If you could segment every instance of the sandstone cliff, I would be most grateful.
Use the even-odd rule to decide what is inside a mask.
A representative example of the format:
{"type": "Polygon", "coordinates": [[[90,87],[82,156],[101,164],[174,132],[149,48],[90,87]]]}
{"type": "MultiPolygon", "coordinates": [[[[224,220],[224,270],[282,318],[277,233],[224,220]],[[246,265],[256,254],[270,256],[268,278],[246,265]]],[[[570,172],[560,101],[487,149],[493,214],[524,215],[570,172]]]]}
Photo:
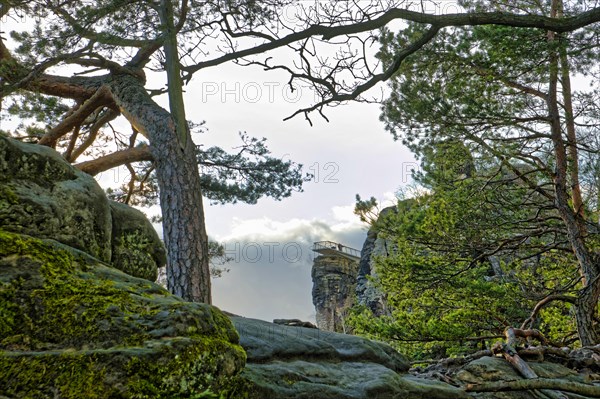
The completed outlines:
{"type": "MultiPolygon", "coordinates": [[[[387,256],[393,252],[393,243],[380,236],[375,229],[371,227],[360,252],[360,258],[344,256],[344,252],[336,254],[335,249],[329,253],[318,256],[313,262],[312,275],[313,285],[312,296],[315,307],[317,325],[321,330],[350,333],[344,319],[348,311],[355,303],[366,306],[376,315],[386,315],[386,305],[384,296],[376,287],[377,274],[373,267],[373,258],[380,256],[387,256]]],[[[390,207],[383,210],[381,216],[394,211],[396,207],[390,207]]]]}

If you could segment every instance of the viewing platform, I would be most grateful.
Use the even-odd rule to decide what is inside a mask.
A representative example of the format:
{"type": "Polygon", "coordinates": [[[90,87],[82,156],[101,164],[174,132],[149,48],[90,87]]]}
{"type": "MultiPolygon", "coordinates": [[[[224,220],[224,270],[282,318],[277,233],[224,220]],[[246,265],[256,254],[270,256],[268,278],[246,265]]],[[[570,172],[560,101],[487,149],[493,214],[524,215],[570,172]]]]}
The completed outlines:
{"type": "Polygon", "coordinates": [[[314,243],[312,250],[322,255],[341,256],[357,261],[360,260],[361,255],[361,251],[353,248],[342,245],[342,244],[330,241],[320,241],[314,243]]]}

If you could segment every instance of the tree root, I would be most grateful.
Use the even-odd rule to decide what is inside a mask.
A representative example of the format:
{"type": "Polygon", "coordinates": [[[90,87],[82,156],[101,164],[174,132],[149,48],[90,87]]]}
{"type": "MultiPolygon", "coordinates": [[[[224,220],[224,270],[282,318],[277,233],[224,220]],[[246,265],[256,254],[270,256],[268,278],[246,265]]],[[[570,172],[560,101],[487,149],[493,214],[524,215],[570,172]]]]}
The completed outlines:
{"type": "MultiPolygon", "coordinates": [[[[509,327],[505,331],[506,343],[497,343],[492,348],[493,353],[500,353],[526,380],[514,381],[523,384],[528,380],[535,381],[539,380],[538,376],[525,360],[523,360],[517,352],[516,347],[518,338],[527,338],[525,339],[535,338],[544,344],[548,341],[538,330],[526,330],[509,327]]],[[[549,389],[543,388],[539,388],[541,392],[552,399],[569,399],[563,393],[549,389]]],[[[500,383],[489,383],[493,385],[506,384],[504,382],[500,383]]],[[[521,389],[529,389],[527,388],[518,388],[521,389]]],[[[537,388],[530,388],[533,389],[539,389],[537,388]]]]}

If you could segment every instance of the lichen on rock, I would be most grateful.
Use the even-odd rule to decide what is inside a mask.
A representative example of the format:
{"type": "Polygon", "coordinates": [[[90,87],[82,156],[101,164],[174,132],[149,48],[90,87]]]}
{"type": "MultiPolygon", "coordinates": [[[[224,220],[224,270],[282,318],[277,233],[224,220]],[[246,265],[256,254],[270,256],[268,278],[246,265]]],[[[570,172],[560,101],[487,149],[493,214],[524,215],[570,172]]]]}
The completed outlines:
{"type": "Polygon", "coordinates": [[[74,167],[51,148],[22,142],[0,135],[0,225],[5,230],[45,239],[52,239],[82,251],[102,261],[109,262],[115,267],[133,276],[155,281],[158,268],[166,264],[166,251],[156,232],[143,213],[127,205],[109,201],[104,192],[93,178],[74,167]]]}

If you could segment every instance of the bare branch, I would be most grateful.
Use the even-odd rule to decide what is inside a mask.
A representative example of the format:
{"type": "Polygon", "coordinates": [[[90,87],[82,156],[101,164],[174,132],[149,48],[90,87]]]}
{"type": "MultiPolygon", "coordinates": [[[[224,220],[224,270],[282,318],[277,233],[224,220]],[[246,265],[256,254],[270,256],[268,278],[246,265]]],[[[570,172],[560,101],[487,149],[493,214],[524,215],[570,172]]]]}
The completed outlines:
{"type": "Polygon", "coordinates": [[[332,94],[332,96],[321,101],[313,106],[298,110],[288,117],[283,120],[288,120],[301,113],[307,114],[315,110],[321,111],[324,106],[333,102],[341,102],[355,99],[378,83],[389,79],[400,67],[402,63],[406,58],[420,49],[435,37],[439,30],[439,26],[433,26],[416,41],[408,46],[398,53],[391,66],[384,72],[374,76],[364,83],[357,86],[351,93],[339,94],[332,94]]]}
{"type": "Polygon", "coordinates": [[[191,79],[191,75],[195,72],[206,67],[215,66],[232,60],[266,52],[278,48],[312,37],[320,36],[325,40],[330,40],[335,37],[376,30],[395,20],[402,20],[437,26],[439,28],[453,26],[472,26],[493,24],[520,27],[538,28],[558,32],[569,32],[600,21],[600,6],[572,17],[557,19],[541,15],[519,14],[500,12],[479,12],[436,15],[395,8],[388,10],[378,17],[361,22],[338,26],[324,25],[313,25],[302,31],[292,33],[279,39],[250,48],[229,53],[215,59],[203,62],[184,68],[188,75],[187,80],[191,79]]]}
{"type": "Polygon", "coordinates": [[[145,145],[137,147],[130,148],[112,153],[94,160],[84,162],[74,165],[79,169],[93,176],[97,174],[121,165],[137,162],[154,160],[149,147],[150,146],[145,145]]]}
{"type": "Polygon", "coordinates": [[[58,139],[65,134],[76,125],[80,125],[92,112],[102,105],[106,105],[110,100],[110,92],[106,86],[102,86],[94,95],[87,100],[74,112],[66,118],[58,125],[49,131],[42,137],[38,143],[39,144],[53,147],[58,139]]]}
{"type": "Polygon", "coordinates": [[[110,109],[100,117],[92,126],[88,135],[82,144],[77,148],[73,152],[70,157],[65,158],[70,162],[75,162],[79,156],[81,156],[93,143],[97,137],[98,133],[102,127],[109,122],[115,119],[119,114],[119,112],[112,109],[110,109]]]}
{"type": "Polygon", "coordinates": [[[530,328],[533,324],[535,320],[541,309],[542,309],[546,306],[552,302],[557,301],[567,302],[572,304],[576,304],[576,298],[572,296],[564,295],[560,295],[550,295],[543,299],[537,303],[532,311],[531,315],[523,322],[520,328],[523,329],[530,328]]]}

